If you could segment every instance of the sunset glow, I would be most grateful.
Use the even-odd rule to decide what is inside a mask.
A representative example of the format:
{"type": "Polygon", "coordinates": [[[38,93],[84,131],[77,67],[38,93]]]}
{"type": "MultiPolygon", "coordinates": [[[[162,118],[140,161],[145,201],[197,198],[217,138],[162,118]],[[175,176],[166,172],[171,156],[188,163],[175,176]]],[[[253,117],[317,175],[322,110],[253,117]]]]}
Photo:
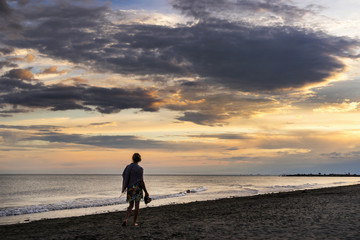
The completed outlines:
{"type": "Polygon", "coordinates": [[[0,173],[121,173],[125,165],[129,163],[134,152],[141,153],[146,174],[274,174],[297,173],[360,173],[360,29],[360,1],[342,0],[340,5],[329,0],[315,1],[264,1],[260,0],[218,1],[195,0],[113,1],[31,1],[0,0],[0,173]]]}

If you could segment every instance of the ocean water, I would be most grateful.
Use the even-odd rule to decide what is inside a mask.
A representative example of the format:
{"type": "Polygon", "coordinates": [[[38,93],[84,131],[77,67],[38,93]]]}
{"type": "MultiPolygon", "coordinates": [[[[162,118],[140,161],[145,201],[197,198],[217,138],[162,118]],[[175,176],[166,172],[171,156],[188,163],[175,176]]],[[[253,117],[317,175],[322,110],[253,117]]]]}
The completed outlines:
{"type": "MultiPolygon", "coordinates": [[[[0,175],[0,224],[26,223],[34,220],[84,215],[125,210],[127,206],[125,195],[121,193],[122,175],[0,175]]],[[[143,202],[140,207],[146,207],[166,205],[233,197],[238,196],[249,196],[268,193],[348,185],[360,184],[360,178],[356,177],[293,177],[271,176],[182,176],[146,175],[145,180],[147,188],[153,201],[146,206],[143,202]]]]}

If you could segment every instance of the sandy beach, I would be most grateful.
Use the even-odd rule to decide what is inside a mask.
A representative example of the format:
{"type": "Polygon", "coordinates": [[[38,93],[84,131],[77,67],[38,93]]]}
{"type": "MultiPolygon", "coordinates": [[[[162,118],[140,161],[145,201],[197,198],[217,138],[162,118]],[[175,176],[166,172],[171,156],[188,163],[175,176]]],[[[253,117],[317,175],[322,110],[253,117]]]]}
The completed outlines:
{"type": "Polygon", "coordinates": [[[360,185],[349,186],[271,194],[250,197],[232,198],[210,201],[154,207],[146,207],[142,202],[138,227],[131,226],[121,227],[124,212],[109,213],[78,217],[44,220],[22,224],[0,226],[0,233],[1,239],[145,239],[350,239],[360,239],[360,185]]]}

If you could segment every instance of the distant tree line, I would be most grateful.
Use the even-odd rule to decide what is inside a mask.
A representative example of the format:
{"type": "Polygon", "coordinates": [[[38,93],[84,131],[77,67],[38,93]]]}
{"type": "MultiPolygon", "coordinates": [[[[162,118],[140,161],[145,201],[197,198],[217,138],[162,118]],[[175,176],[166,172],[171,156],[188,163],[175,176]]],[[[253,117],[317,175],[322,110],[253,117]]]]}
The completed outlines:
{"type": "Polygon", "coordinates": [[[285,176],[313,176],[317,177],[317,176],[334,177],[356,177],[360,176],[360,175],[356,174],[347,173],[345,174],[334,174],[336,173],[324,174],[320,173],[316,174],[311,173],[309,174],[303,174],[297,173],[299,174],[286,174],[281,176],[285,176]]]}

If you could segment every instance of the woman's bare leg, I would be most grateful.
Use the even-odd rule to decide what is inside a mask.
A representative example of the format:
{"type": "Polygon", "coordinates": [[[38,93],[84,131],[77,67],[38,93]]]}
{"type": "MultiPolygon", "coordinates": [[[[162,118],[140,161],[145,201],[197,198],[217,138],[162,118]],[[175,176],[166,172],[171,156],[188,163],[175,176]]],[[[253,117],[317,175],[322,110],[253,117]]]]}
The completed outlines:
{"type": "Polygon", "coordinates": [[[123,224],[123,226],[126,226],[126,224],[133,208],[134,206],[134,201],[131,201],[128,208],[127,209],[127,210],[123,224]]]}
{"type": "Polygon", "coordinates": [[[134,221],[133,225],[136,226],[137,226],[137,223],[136,223],[139,211],[140,205],[140,201],[135,201],[135,206],[134,217],[134,221]]]}

